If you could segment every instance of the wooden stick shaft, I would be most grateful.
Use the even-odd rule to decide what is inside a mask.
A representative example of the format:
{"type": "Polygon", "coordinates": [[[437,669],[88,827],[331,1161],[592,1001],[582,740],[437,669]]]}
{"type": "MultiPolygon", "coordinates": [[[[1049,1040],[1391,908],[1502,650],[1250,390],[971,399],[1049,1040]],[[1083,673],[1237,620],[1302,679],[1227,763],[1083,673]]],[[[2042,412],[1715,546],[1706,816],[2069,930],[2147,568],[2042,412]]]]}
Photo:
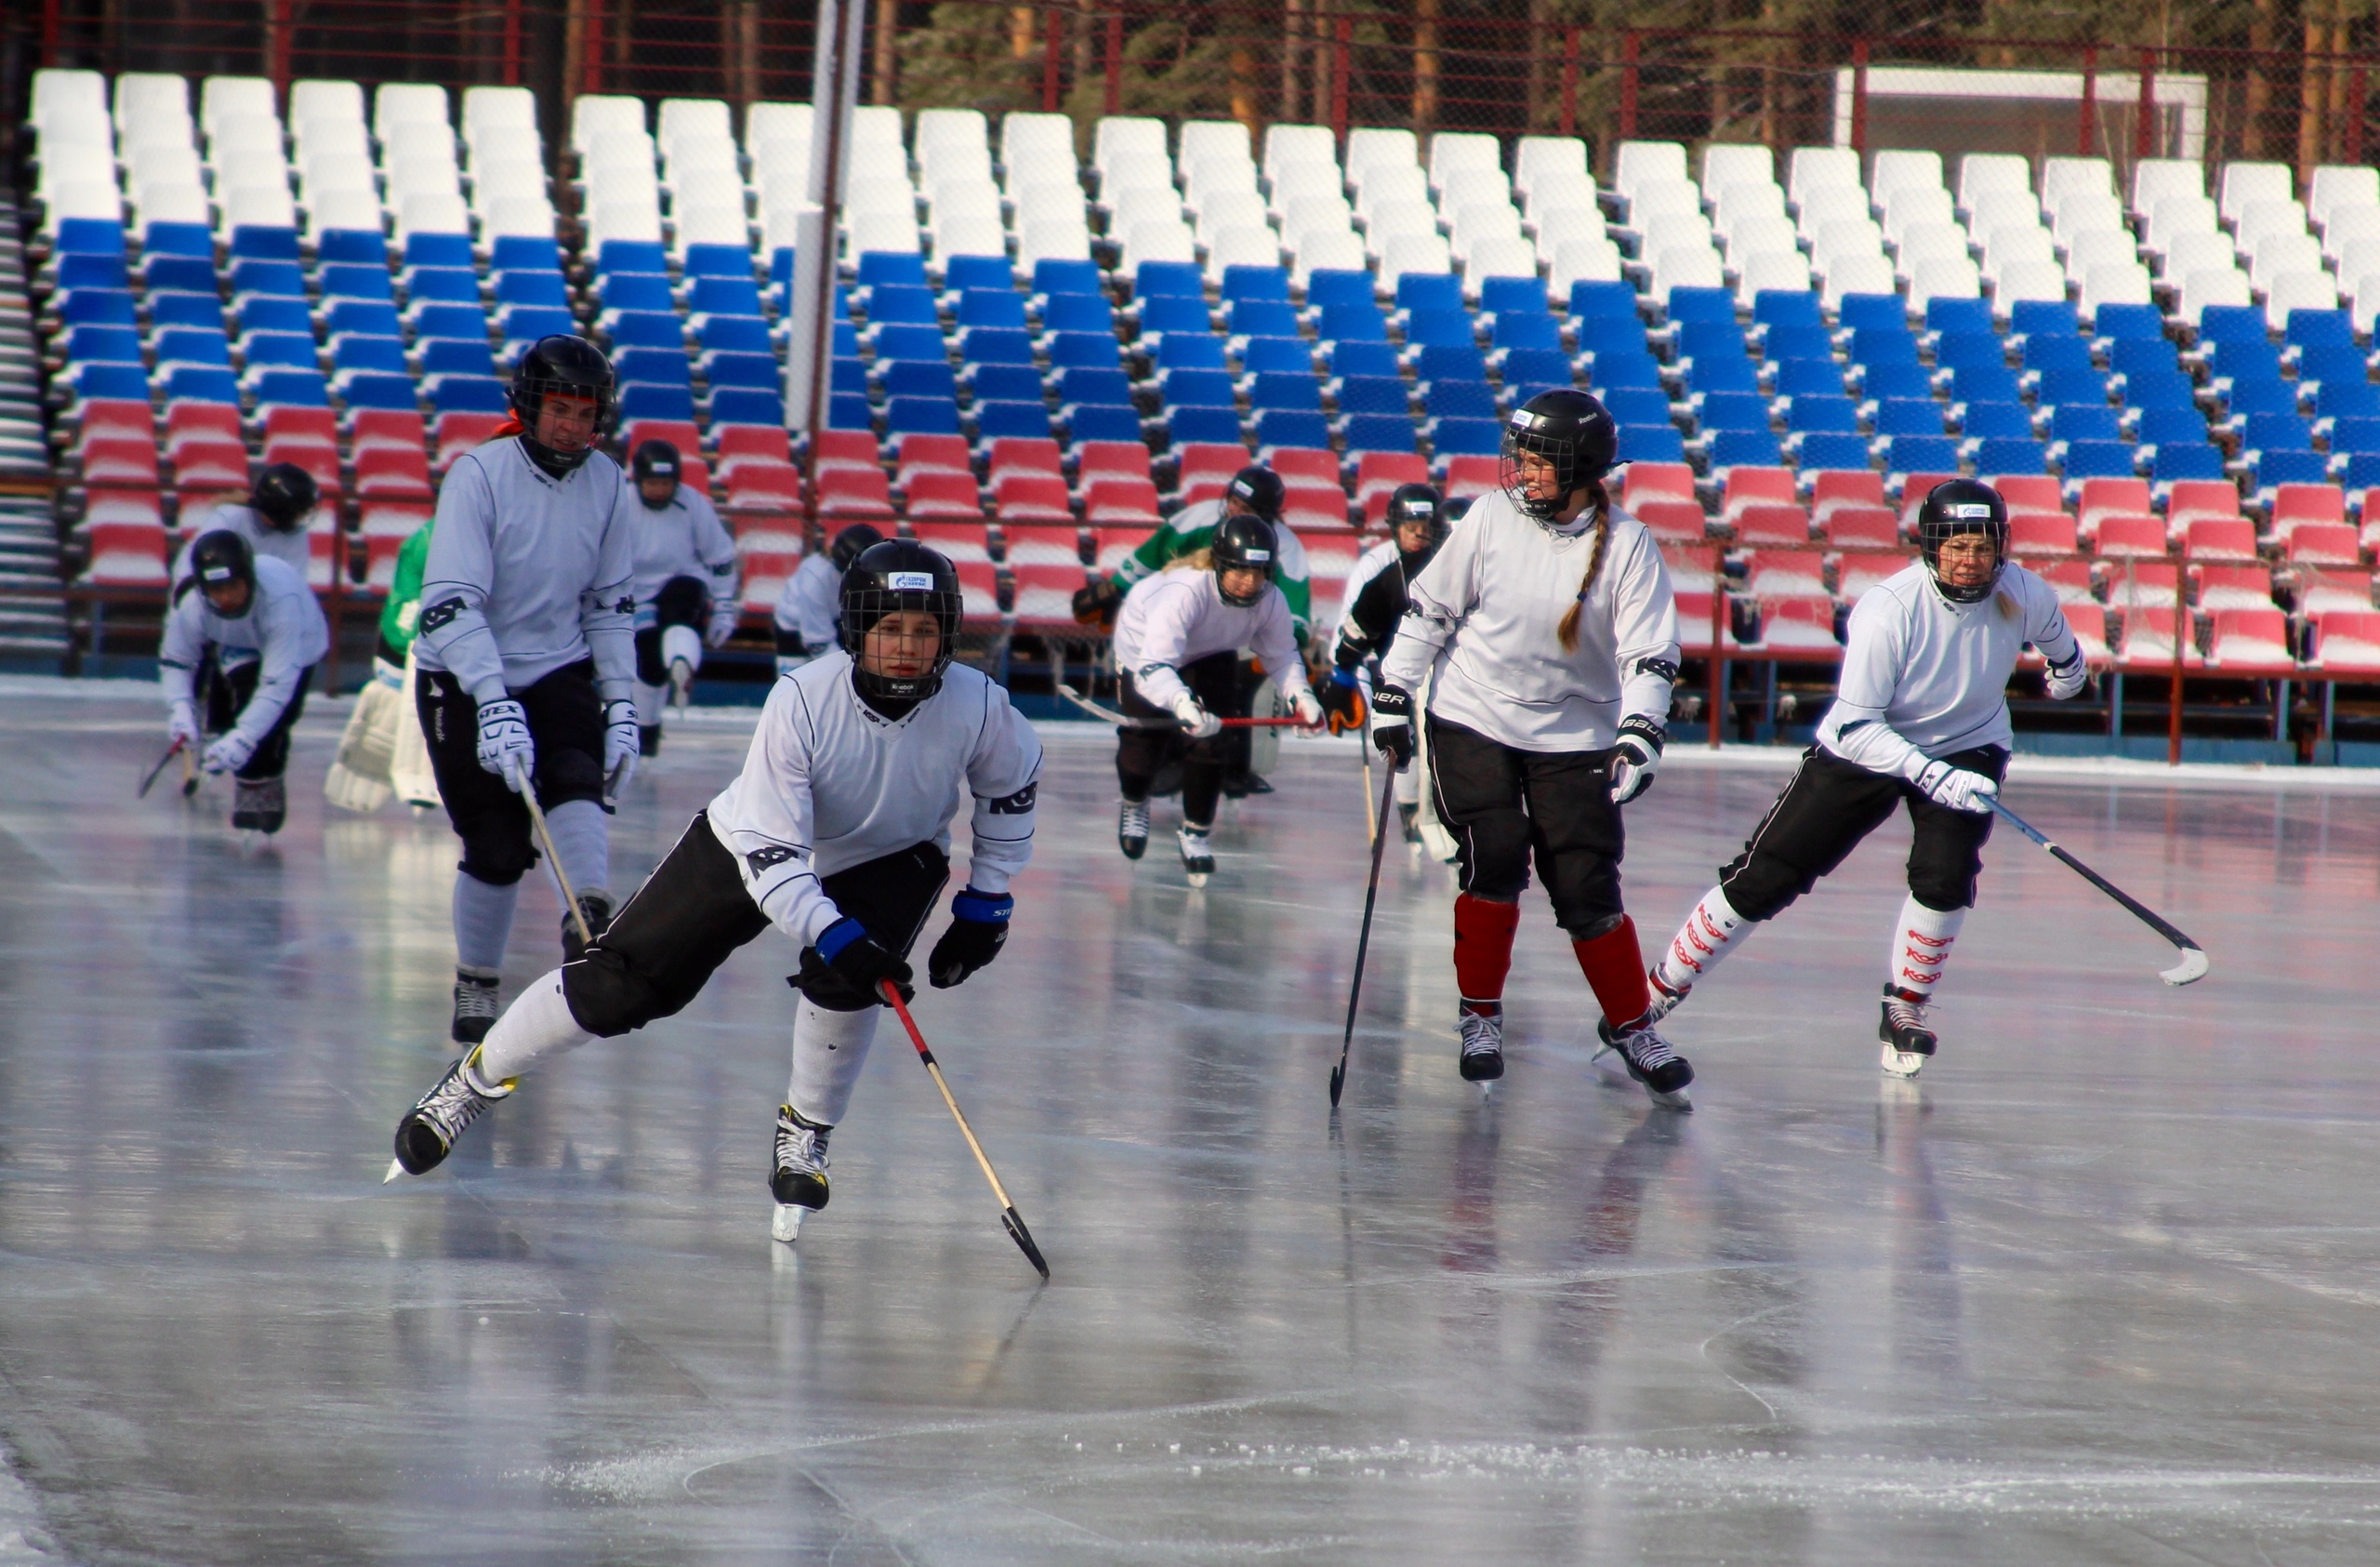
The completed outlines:
{"type": "Polygon", "coordinates": [[[520,796],[527,808],[537,838],[550,866],[571,917],[577,928],[584,945],[592,946],[595,938],[568,879],[553,843],[544,814],[535,796],[533,782],[524,778],[520,796]]]}
{"type": "Polygon", "coordinates": [[[889,980],[881,986],[881,992],[904,1026],[999,1202],[1006,1209],[1013,1206],[1001,1182],[949,1089],[938,1065],[895,987],[889,980]]]}

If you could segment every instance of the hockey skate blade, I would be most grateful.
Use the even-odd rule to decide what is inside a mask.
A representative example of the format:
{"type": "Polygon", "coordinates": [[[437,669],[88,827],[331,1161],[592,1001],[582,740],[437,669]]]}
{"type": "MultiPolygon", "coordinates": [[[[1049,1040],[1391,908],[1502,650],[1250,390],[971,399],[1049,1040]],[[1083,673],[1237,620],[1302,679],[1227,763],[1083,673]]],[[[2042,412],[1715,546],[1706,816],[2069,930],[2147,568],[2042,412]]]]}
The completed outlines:
{"type": "Polygon", "coordinates": [[[1185,872],[1185,879],[1189,887],[1194,890],[1205,889],[1209,882],[1210,873],[1203,872],[1185,872]]]}
{"type": "Polygon", "coordinates": [[[771,1228],[772,1240],[790,1245],[796,1242],[804,1217],[810,1211],[796,1204],[777,1204],[774,1209],[771,1228]]]}
{"type": "Polygon", "coordinates": [[[391,1184],[406,1174],[400,1160],[392,1159],[384,1176],[383,1184],[391,1184]]]}
{"type": "Polygon", "coordinates": [[[2172,968],[2161,971],[2160,977],[2166,985],[2176,988],[2193,983],[2206,975],[2210,968],[2209,961],[2203,951],[2194,947],[2180,948],[2181,962],[2172,968]]]}
{"type": "Polygon", "coordinates": [[[1903,1080],[1915,1079],[1929,1058],[1918,1053],[1899,1051],[1887,1042],[1882,1046],[1880,1065],[1883,1070],[1903,1080]]]}
{"type": "Polygon", "coordinates": [[[1664,1093],[1641,1082],[1629,1072],[1616,1046],[1604,1043],[1590,1059],[1601,1086],[1616,1090],[1641,1089],[1656,1108],[1680,1113],[1688,1113],[1694,1109],[1690,1098],[1685,1089],[1664,1093]],[[1606,1065],[1606,1056],[1611,1057],[1613,1064],[1606,1065]]]}

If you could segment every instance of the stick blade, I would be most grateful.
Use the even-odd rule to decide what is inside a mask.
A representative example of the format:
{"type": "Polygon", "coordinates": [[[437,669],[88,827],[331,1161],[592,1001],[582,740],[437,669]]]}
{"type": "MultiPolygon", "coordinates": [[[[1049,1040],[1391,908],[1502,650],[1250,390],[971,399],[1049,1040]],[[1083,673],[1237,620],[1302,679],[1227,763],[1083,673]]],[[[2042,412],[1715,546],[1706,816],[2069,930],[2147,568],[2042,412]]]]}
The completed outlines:
{"type": "Polygon", "coordinates": [[[1340,1105],[1346,1074],[1346,1066],[1342,1063],[1334,1067],[1329,1079],[1329,1103],[1335,1110],[1340,1105]]]}
{"type": "Polygon", "coordinates": [[[2160,977],[2166,985],[2176,988],[2190,984],[2204,976],[2210,970],[2209,961],[2202,950],[2193,946],[2180,947],[2181,960],[2175,967],[2160,972],[2160,977]]]}
{"type": "Polygon", "coordinates": [[[1003,1210],[1002,1220],[1005,1228],[1037,1270],[1044,1281],[1050,1281],[1051,1273],[1049,1267],[1015,1209],[1011,1205],[1003,1210]]]}

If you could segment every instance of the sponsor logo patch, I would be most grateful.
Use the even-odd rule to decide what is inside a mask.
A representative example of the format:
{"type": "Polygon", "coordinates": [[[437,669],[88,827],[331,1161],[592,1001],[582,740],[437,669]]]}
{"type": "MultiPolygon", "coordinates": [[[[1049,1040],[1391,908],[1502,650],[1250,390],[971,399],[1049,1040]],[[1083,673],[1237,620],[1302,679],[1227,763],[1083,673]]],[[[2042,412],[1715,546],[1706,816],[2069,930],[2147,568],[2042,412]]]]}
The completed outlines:
{"type": "Polygon", "coordinates": [[[1967,502],[1953,504],[1947,508],[1948,515],[1953,520],[1990,520],[1993,514],[1993,509],[1987,503],[1967,502]]]}
{"type": "Polygon", "coordinates": [[[910,571],[896,571],[888,575],[887,582],[891,591],[930,592],[935,588],[932,573],[910,571]]]}
{"type": "Polygon", "coordinates": [[[1035,809],[1038,781],[1027,785],[1011,796],[991,801],[987,808],[994,815],[1020,816],[1031,813],[1035,809]]]}
{"type": "Polygon", "coordinates": [[[462,600],[455,598],[431,606],[421,613],[417,629],[423,632],[435,632],[454,621],[465,607],[462,600]]]}

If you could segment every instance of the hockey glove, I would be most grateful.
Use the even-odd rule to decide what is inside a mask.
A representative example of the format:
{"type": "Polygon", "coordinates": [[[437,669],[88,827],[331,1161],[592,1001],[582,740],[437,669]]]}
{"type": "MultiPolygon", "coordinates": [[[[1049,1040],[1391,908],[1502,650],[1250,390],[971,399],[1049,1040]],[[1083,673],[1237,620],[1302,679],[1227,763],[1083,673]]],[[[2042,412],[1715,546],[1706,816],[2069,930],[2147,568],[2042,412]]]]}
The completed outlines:
{"type": "Polygon", "coordinates": [[[1659,768],[1665,737],[1659,725],[1640,713],[1622,720],[1611,756],[1609,792],[1614,805],[1624,805],[1643,794],[1651,786],[1659,768]]]}
{"type": "Polygon", "coordinates": [[[1325,710],[1315,692],[1309,687],[1299,691],[1293,700],[1295,715],[1304,727],[1316,729],[1322,728],[1326,722],[1325,710]]]}
{"type": "Polygon", "coordinates": [[[2054,699],[2068,700],[2082,692],[2088,682],[2087,667],[2079,647],[2070,663],[2065,666],[2052,664],[2047,671],[2047,693],[2054,699]]]}
{"type": "Polygon", "coordinates": [[[605,730],[604,750],[605,793],[607,800],[616,799],[631,779],[641,753],[641,736],[633,702],[616,698],[604,704],[605,730]]]}
{"type": "Polygon", "coordinates": [[[912,971],[900,957],[876,941],[856,919],[845,915],[822,932],[814,946],[820,959],[836,976],[866,997],[879,998],[879,983],[891,979],[906,1003],[913,998],[912,971]]]}
{"type": "Polygon", "coordinates": [[[170,741],[187,748],[195,748],[201,738],[199,721],[193,704],[185,700],[177,700],[172,704],[169,714],[168,733],[170,741]]]}
{"type": "Polygon", "coordinates": [[[1198,740],[1210,738],[1221,732],[1222,723],[1207,710],[1193,694],[1185,692],[1172,700],[1170,710],[1174,716],[1184,727],[1188,739],[1198,740]]]}
{"type": "Polygon", "coordinates": [[[519,701],[509,697],[482,704],[478,710],[479,732],[477,756],[482,768],[503,778],[509,787],[518,793],[535,771],[535,749],[524,710],[519,701]]]}
{"type": "Polygon", "coordinates": [[[1103,577],[1076,591],[1071,600],[1072,614],[1077,623],[1088,626],[1112,626],[1123,596],[1111,578],[1103,577]]]}
{"type": "Polygon", "coordinates": [[[203,769],[211,774],[235,772],[248,763],[255,750],[255,742],[234,730],[223,736],[206,749],[202,759],[203,769]]]}
{"type": "Polygon", "coordinates": [[[1937,760],[1926,763],[1913,782],[1933,803],[1950,809],[1980,815],[1990,815],[1990,801],[1996,798],[1998,784],[1989,776],[1937,760]]]}
{"type": "Polygon", "coordinates": [[[722,600],[714,604],[710,613],[704,638],[707,646],[713,649],[721,648],[735,631],[740,619],[740,607],[735,604],[722,600]]]}
{"type": "Polygon", "coordinates": [[[1382,751],[1395,769],[1401,771],[1410,764],[1415,753],[1411,694],[1395,684],[1376,684],[1372,705],[1374,722],[1372,743],[1382,751]]]}
{"type": "Polygon", "coordinates": [[[1355,670],[1335,666],[1316,690],[1320,704],[1329,716],[1330,733],[1336,735],[1362,728],[1366,718],[1366,707],[1355,670]]]}
{"type": "Polygon", "coordinates": [[[952,922],[928,957],[928,976],[934,989],[956,987],[996,958],[1005,940],[1014,900],[1011,895],[984,893],[970,887],[953,896],[952,922]]]}

